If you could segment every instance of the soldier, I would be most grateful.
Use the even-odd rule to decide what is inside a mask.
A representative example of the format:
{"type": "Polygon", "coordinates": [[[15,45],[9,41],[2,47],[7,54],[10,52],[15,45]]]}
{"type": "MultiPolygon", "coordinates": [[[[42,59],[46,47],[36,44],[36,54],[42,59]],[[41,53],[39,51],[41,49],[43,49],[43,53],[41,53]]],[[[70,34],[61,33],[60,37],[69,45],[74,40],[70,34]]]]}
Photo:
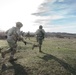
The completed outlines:
{"type": "Polygon", "coordinates": [[[26,33],[26,39],[27,37],[30,41],[30,32],[28,31],[27,35],[26,33]]]}
{"type": "Polygon", "coordinates": [[[2,52],[2,57],[5,58],[5,54],[7,53],[11,53],[10,56],[9,62],[10,61],[14,61],[18,59],[16,58],[14,58],[14,54],[16,53],[17,43],[18,39],[21,39],[24,43],[26,46],[26,40],[25,42],[21,34],[20,30],[23,25],[21,22],[16,22],[16,27],[14,27],[10,28],[7,32],[6,30],[7,40],[8,44],[10,48],[6,51],[4,52],[2,52]]]}
{"type": "Polygon", "coordinates": [[[45,30],[44,30],[42,25],[40,25],[38,30],[36,31],[35,36],[36,34],[36,39],[38,43],[38,45],[33,45],[33,48],[31,49],[34,49],[34,47],[39,47],[39,52],[43,52],[41,50],[42,43],[44,39],[45,34],[45,30]]]}

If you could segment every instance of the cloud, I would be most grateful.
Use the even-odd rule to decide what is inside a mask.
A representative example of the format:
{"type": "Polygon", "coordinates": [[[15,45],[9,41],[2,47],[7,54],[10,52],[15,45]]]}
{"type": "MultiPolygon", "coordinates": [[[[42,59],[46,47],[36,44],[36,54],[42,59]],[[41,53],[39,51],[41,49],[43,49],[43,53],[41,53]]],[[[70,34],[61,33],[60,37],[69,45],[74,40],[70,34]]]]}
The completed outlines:
{"type": "Polygon", "coordinates": [[[59,0],[59,2],[64,2],[64,0],[59,0]]]}
{"type": "Polygon", "coordinates": [[[64,26],[58,25],[57,26],[53,25],[49,25],[45,27],[44,27],[46,31],[51,32],[67,32],[68,30],[68,33],[76,33],[76,26],[74,25],[70,25],[66,26],[68,25],[64,26]]]}
{"type": "MultiPolygon", "coordinates": [[[[49,28],[53,25],[55,27],[52,29],[56,29],[54,28],[59,29],[60,31],[64,26],[64,28],[68,28],[69,25],[74,25],[72,27],[72,28],[75,27],[76,27],[76,26],[74,26],[76,23],[75,19],[76,21],[76,0],[71,1],[73,0],[45,0],[40,6],[38,9],[38,12],[32,14],[38,17],[41,17],[35,20],[37,21],[34,21],[40,24],[41,22],[45,27],[46,29],[50,31],[51,28],[49,28]],[[57,28],[57,27],[59,24],[59,27],[57,28]],[[60,29],[59,28],[60,27],[61,29],[60,29]]],[[[68,29],[66,30],[64,30],[68,32],[70,30],[68,29]]],[[[69,27],[71,30],[71,26],[69,27]]]]}
{"type": "MultiPolygon", "coordinates": [[[[7,30],[8,28],[10,28],[11,26],[15,25],[15,23],[16,21],[21,21],[24,24],[24,27],[22,28],[24,31],[30,30],[30,31],[35,31],[37,27],[38,28],[39,25],[42,24],[47,31],[53,30],[53,29],[55,29],[54,31],[56,31],[56,29],[55,28],[57,27],[57,32],[59,27],[61,27],[61,29],[59,29],[60,30],[62,31],[63,30],[62,28],[64,27],[68,27],[69,25],[73,25],[73,27],[72,28],[71,27],[69,29],[63,28],[66,29],[65,31],[67,31],[68,33],[69,29],[75,29],[73,27],[75,27],[76,24],[76,0],[31,0],[31,1],[29,0],[26,1],[25,0],[12,0],[11,2],[10,0],[5,1],[5,0],[0,0],[0,9],[1,11],[0,11],[0,24],[2,25],[0,27],[1,27],[1,29],[7,30]],[[4,28],[4,26],[7,26],[4,28]],[[58,28],[57,26],[59,26],[58,28]],[[37,9],[37,8],[39,8],[37,9]],[[31,14],[33,14],[31,15],[31,14]],[[61,30],[62,29],[62,30],[61,30]]],[[[71,30],[70,31],[71,31],[71,30]]]]}
{"type": "Polygon", "coordinates": [[[57,15],[54,15],[50,16],[38,16],[36,19],[35,23],[37,24],[48,25],[50,22],[51,24],[52,19],[53,20],[63,19],[64,17],[65,16],[57,15]]]}
{"type": "Polygon", "coordinates": [[[35,31],[37,26],[34,26],[34,23],[33,23],[36,18],[36,16],[32,15],[30,15],[34,12],[36,12],[36,11],[39,6],[43,1],[44,0],[26,0],[28,1],[24,0],[11,0],[13,1],[9,0],[5,1],[7,0],[0,0],[0,26],[1,30],[5,30],[5,31],[12,27],[13,26],[15,26],[15,22],[20,21],[22,22],[24,26],[23,26],[22,30],[26,31],[30,30],[28,31],[33,31],[34,32],[35,31]]]}

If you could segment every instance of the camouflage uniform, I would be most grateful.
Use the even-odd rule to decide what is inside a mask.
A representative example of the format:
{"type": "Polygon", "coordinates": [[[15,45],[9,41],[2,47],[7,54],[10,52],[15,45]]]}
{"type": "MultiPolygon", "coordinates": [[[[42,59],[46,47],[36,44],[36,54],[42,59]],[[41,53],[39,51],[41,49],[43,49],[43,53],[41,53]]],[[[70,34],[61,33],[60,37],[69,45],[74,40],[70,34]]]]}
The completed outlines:
{"type": "MultiPolygon", "coordinates": [[[[44,39],[45,34],[45,30],[41,28],[43,27],[40,25],[39,28],[35,33],[37,42],[38,42],[38,45],[37,45],[39,48],[39,52],[41,52],[41,49],[42,43],[44,39]]],[[[36,46],[36,45],[35,44],[35,46],[36,46]]]]}
{"type": "Polygon", "coordinates": [[[5,54],[10,52],[11,53],[10,58],[10,60],[12,60],[14,56],[15,52],[16,54],[17,43],[18,39],[21,39],[26,45],[26,43],[23,38],[21,34],[20,29],[23,25],[21,22],[17,22],[16,25],[16,27],[13,27],[11,28],[6,32],[7,36],[7,41],[10,48],[6,51],[3,53],[3,59],[5,56],[5,54]]]}
{"type": "Polygon", "coordinates": [[[30,41],[30,33],[29,31],[26,35],[26,39],[27,37],[30,41]]]}

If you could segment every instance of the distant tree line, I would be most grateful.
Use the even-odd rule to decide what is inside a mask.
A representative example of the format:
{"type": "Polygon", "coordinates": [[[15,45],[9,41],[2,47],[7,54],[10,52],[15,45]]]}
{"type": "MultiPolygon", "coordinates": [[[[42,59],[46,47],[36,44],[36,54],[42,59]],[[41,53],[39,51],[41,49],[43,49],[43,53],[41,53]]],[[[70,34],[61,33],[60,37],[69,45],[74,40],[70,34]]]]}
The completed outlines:
{"type": "Polygon", "coordinates": [[[46,36],[48,37],[52,37],[63,38],[76,38],[76,34],[69,33],[65,33],[57,32],[58,33],[54,32],[46,32],[46,36]]]}
{"type": "MultiPolygon", "coordinates": [[[[70,38],[68,39],[72,38],[76,38],[76,34],[68,33],[63,33],[57,32],[59,33],[51,32],[46,32],[45,38],[46,36],[46,38],[51,37],[64,38],[70,38]]],[[[35,35],[35,33],[30,32],[28,35],[28,32],[25,32],[21,31],[21,35],[25,37],[34,37],[35,35]]],[[[6,33],[4,31],[0,31],[0,39],[6,39],[6,33]]]]}
{"type": "MultiPolygon", "coordinates": [[[[21,35],[25,37],[34,37],[35,34],[33,33],[29,33],[29,34],[28,36],[28,32],[25,32],[21,31],[21,35]]],[[[7,35],[6,37],[6,32],[4,31],[0,31],[0,41],[2,39],[6,39],[7,35]]]]}
{"type": "Polygon", "coordinates": [[[6,39],[6,33],[4,31],[0,31],[0,39],[6,39]]]}

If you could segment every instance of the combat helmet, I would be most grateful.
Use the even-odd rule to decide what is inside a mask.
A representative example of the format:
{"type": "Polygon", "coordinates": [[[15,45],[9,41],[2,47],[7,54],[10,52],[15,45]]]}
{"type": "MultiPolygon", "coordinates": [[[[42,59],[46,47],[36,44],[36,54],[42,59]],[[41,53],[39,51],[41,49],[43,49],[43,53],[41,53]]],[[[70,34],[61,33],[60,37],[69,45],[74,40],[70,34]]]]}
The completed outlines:
{"type": "Polygon", "coordinates": [[[42,29],[44,27],[41,25],[40,24],[39,29],[42,29]]]}
{"type": "Polygon", "coordinates": [[[16,22],[16,27],[22,27],[24,25],[20,22],[16,22]]]}

